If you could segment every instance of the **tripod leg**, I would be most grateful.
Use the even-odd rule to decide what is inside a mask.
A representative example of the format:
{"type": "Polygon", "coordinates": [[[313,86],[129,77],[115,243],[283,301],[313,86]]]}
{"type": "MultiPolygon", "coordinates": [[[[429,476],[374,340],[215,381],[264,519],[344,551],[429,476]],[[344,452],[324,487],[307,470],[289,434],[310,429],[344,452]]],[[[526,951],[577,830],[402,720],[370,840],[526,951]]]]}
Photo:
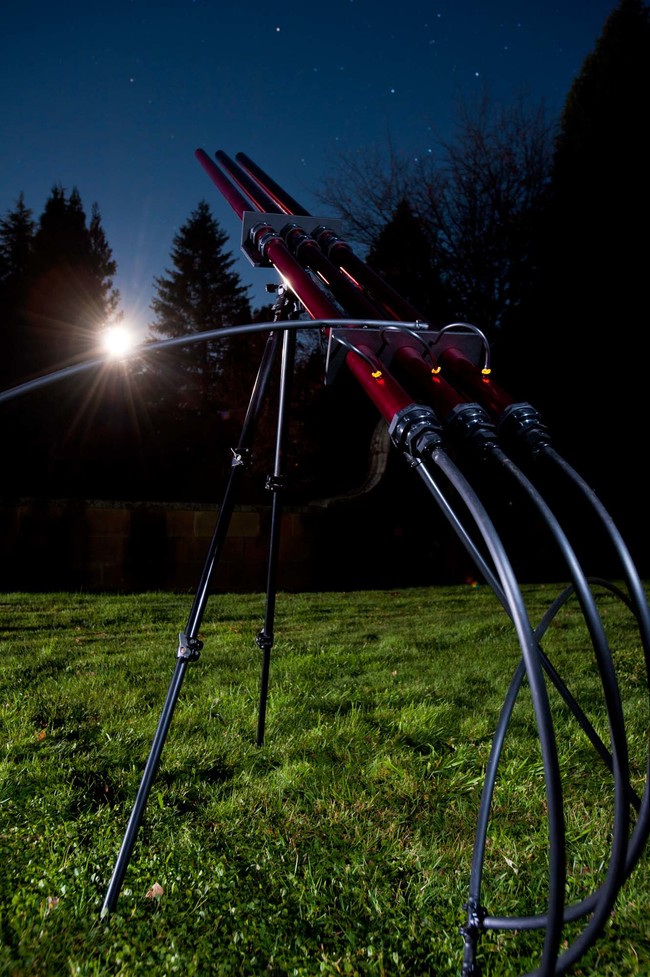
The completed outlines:
{"type": "Polygon", "coordinates": [[[141,782],[105,898],[101,913],[102,917],[114,910],[124,876],[126,872],[139,827],[141,823],[150,790],[158,765],[184,677],[186,664],[198,656],[198,646],[194,652],[186,644],[183,649],[181,640],[179,644],[178,659],[141,782]]]}
{"type": "Polygon", "coordinates": [[[179,637],[177,662],[128,825],[109,885],[101,912],[102,917],[114,910],[124,876],[127,869],[173,715],[188,663],[197,659],[201,648],[198,633],[207,602],[209,585],[225,541],[234,507],[235,490],[238,486],[249,452],[252,439],[267,388],[279,343],[279,332],[269,333],[233,460],[228,483],[197,591],[188,619],[186,629],[179,637]]]}
{"type": "Polygon", "coordinates": [[[262,651],[262,664],[257,734],[257,746],[263,746],[271,651],[274,639],[273,632],[281,522],[281,498],[285,480],[283,469],[288,427],[288,406],[290,382],[294,367],[296,337],[294,332],[285,331],[283,343],[280,389],[274,470],[273,475],[267,479],[267,488],[273,492],[271,527],[264,625],[257,638],[257,643],[262,651]]]}

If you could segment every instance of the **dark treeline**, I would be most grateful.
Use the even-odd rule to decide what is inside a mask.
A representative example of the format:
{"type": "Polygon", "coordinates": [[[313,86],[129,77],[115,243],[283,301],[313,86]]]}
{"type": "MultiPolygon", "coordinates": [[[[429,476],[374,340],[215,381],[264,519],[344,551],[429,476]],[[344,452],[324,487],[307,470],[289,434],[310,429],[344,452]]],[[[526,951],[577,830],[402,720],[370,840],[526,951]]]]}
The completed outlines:
{"type": "MultiPolygon", "coordinates": [[[[478,103],[460,107],[454,137],[423,160],[403,158],[393,145],[340,160],[316,195],[343,218],[349,240],[359,243],[369,262],[436,327],[458,320],[476,324],[491,341],[493,374],[517,398],[532,402],[544,416],[560,449],[623,517],[624,528],[639,537],[646,495],[636,460],[646,447],[643,418],[650,161],[645,129],[650,107],[650,24],[648,8],[641,0],[621,0],[609,16],[596,46],[577,75],[559,120],[520,98],[503,107],[485,95],[478,103]]],[[[262,335],[235,341],[200,343],[110,365],[1,405],[9,463],[3,481],[3,497],[108,498],[204,502],[220,500],[264,342],[262,335]]],[[[94,353],[105,324],[119,319],[119,296],[112,285],[116,269],[97,206],[87,215],[77,191],[55,186],[38,220],[21,197],[0,222],[0,387],[6,388],[94,353]]],[[[362,502],[367,509],[377,508],[394,539],[406,539],[418,519],[392,503],[404,489],[403,463],[388,457],[373,411],[347,376],[328,387],[323,384],[324,353],[318,336],[307,332],[300,348],[292,395],[288,496],[292,503],[353,494],[363,483],[379,485],[362,502]]],[[[252,310],[245,286],[234,271],[228,240],[203,200],[173,238],[169,269],[156,279],[149,338],[156,340],[274,317],[272,306],[252,310]]],[[[262,417],[252,468],[241,502],[266,501],[263,474],[273,466],[275,387],[262,417]]]]}
{"type": "MultiPolygon", "coordinates": [[[[266,333],[239,340],[196,342],[121,360],[106,359],[106,365],[40,386],[1,405],[7,458],[2,485],[2,498],[118,499],[128,501],[219,502],[252,391],[266,333]]],[[[119,295],[112,283],[116,268],[96,204],[89,220],[77,191],[54,186],[38,221],[21,197],[0,222],[0,342],[4,343],[0,369],[0,389],[5,390],[104,354],[103,338],[108,328],[120,323],[119,295]]],[[[271,322],[277,314],[272,304],[254,310],[236,271],[226,236],[204,200],[200,202],[173,238],[168,271],[155,279],[148,343],[253,322],[271,322]]],[[[329,486],[322,441],[323,355],[318,339],[308,334],[299,339],[290,433],[292,501],[303,501],[329,486]]],[[[268,501],[264,476],[273,464],[279,377],[274,375],[260,421],[241,503],[268,501]]]]}
{"type": "Polygon", "coordinates": [[[404,159],[393,149],[344,158],[321,191],[322,202],[335,205],[368,250],[368,259],[435,325],[464,320],[479,326],[491,342],[493,376],[517,399],[530,402],[542,413],[557,447],[598,492],[617,517],[638,555],[647,559],[648,543],[645,461],[648,440],[644,424],[650,201],[650,150],[644,129],[650,110],[650,20],[648,6],[640,0],[622,0],[613,9],[594,48],[575,79],[559,119],[549,118],[544,106],[530,108],[523,99],[502,107],[487,97],[460,110],[454,138],[425,159],[404,159]]]}

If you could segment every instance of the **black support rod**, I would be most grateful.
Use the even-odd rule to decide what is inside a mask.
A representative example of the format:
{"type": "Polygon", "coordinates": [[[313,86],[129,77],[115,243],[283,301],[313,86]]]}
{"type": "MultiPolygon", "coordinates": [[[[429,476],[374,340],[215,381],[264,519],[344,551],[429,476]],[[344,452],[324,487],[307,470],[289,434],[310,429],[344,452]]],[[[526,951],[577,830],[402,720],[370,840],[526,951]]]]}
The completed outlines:
{"type": "MultiPolygon", "coordinates": [[[[342,361],[388,424],[393,443],[419,473],[511,618],[522,654],[500,715],[484,785],[475,843],[464,939],[463,977],[478,975],[477,940],[485,929],[544,929],[544,942],[536,977],[551,977],[564,972],[579,959],[603,927],[621,885],[641,853],[650,832],[648,785],[640,802],[631,787],[623,711],[611,655],[589,581],[555,515],[536,488],[505,452],[510,434],[521,435],[536,459],[558,464],[545,429],[529,405],[515,404],[490,381],[484,368],[479,380],[475,364],[461,362],[466,347],[440,343],[437,365],[430,354],[445,329],[428,341],[405,335],[403,323],[425,324],[421,314],[360,259],[327,220],[313,217],[243,152],[234,160],[218,149],[215,162],[199,149],[196,158],[240,218],[250,213],[247,248],[275,267],[312,319],[326,320],[330,339],[348,347],[342,361]],[[568,589],[554,604],[537,630],[531,625],[508,556],[477,492],[446,451],[459,437],[461,453],[468,444],[478,449],[481,460],[489,459],[488,478],[503,471],[528,495],[560,550],[593,647],[603,689],[612,749],[610,754],[539,646],[549,620],[570,594],[568,589]],[[481,881],[492,795],[503,742],[522,681],[528,681],[541,749],[548,828],[548,897],[545,913],[527,917],[492,917],[481,904],[481,881]],[[603,885],[581,902],[565,906],[566,860],[560,765],[545,679],[549,677],[614,777],[614,817],[610,863],[603,885]],[[349,317],[384,320],[379,343],[356,333],[348,343],[343,337],[349,317]],[[590,914],[591,919],[564,952],[560,952],[564,925],[590,914]],[[489,561],[480,554],[455,511],[461,508],[487,550],[489,561]],[[630,805],[638,809],[637,825],[629,839],[630,805]],[[436,375],[441,362],[444,376],[436,375]]],[[[265,622],[258,642],[264,650],[257,743],[262,744],[273,626],[280,491],[274,507],[265,622]]],[[[185,667],[196,651],[202,608],[201,587],[185,633],[181,635],[178,663],[157,737],[164,739],[185,667]]],[[[605,526],[621,557],[641,631],[648,675],[650,671],[650,620],[644,593],[614,529],[605,526]]],[[[285,377],[279,410],[273,482],[280,486],[286,412],[285,377]]],[[[285,337],[283,371],[293,355],[285,337]]],[[[605,524],[608,519],[593,499],[588,499],[605,524]]]]}
{"type": "Polygon", "coordinates": [[[267,489],[272,492],[272,508],[264,625],[257,637],[257,643],[262,652],[262,661],[257,732],[257,745],[261,747],[264,742],[271,653],[274,641],[274,624],[282,510],[282,498],[286,480],[285,461],[289,414],[290,383],[294,368],[296,340],[295,332],[285,331],[283,339],[282,356],[274,464],[273,472],[267,480],[267,489]]]}
{"type": "Polygon", "coordinates": [[[176,665],[128,824],[102,908],[102,916],[114,911],[118,897],[142,820],[153,781],[158,768],[188,664],[198,658],[201,646],[198,634],[208,598],[208,589],[220,554],[224,545],[234,508],[237,489],[264,400],[281,334],[276,331],[269,333],[243,425],[238,445],[235,451],[226,490],[199,584],[188,618],[185,631],[179,636],[176,665]]]}

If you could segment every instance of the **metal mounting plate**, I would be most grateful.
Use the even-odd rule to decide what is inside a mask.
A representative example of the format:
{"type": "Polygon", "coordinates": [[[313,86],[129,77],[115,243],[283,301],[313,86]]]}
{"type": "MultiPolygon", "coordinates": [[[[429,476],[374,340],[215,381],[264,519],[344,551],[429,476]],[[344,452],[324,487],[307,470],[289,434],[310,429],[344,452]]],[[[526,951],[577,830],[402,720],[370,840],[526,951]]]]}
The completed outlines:
{"type": "Polygon", "coordinates": [[[432,330],[425,324],[409,324],[387,321],[385,325],[352,326],[345,328],[331,328],[329,335],[326,363],[325,384],[332,384],[351,348],[361,345],[370,348],[388,370],[397,349],[406,346],[421,348],[423,357],[430,353],[435,361],[441,352],[449,348],[460,349],[465,357],[478,366],[482,366],[485,359],[485,348],[481,336],[469,329],[432,330]]]}

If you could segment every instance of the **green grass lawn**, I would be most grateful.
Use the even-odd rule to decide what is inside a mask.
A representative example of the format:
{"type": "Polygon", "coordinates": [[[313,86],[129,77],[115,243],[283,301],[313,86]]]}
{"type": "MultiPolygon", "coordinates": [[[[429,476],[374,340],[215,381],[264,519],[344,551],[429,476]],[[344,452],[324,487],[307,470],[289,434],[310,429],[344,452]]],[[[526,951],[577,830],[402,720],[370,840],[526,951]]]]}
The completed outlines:
{"type": "MultiPolygon", "coordinates": [[[[0,974],[15,977],[171,975],[461,975],[463,945],[461,935],[481,788],[498,715],[520,654],[509,619],[488,588],[444,587],[377,592],[278,595],[264,747],[256,746],[261,653],[254,642],[264,618],[264,595],[213,595],[200,630],[205,649],[186,677],[115,912],[101,919],[101,908],[175,665],[178,632],[184,629],[192,600],[188,595],[5,594],[0,597],[0,713],[2,754],[0,800],[0,974]]],[[[548,842],[543,774],[530,698],[525,684],[508,730],[490,821],[481,900],[491,915],[521,915],[546,911],[548,842]]],[[[609,775],[555,691],[550,690],[565,796],[568,902],[584,898],[602,882],[609,860],[612,824],[612,789],[609,775]]],[[[620,894],[605,931],[572,972],[587,977],[650,975],[650,869],[644,854],[620,894]]],[[[597,598],[612,648],[626,716],[634,788],[643,792],[648,745],[648,691],[642,652],[632,615],[611,594],[597,598]]],[[[544,640],[545,650],[605,741],[610,744],[594,658],[576,603],[563,607],[544,640]]],[[[479,958],[485,977],[522,974],[537,967],[544,933],[488,932],[479,941],[479,958]]],[[[532,623],[537,624],[560,587],[523,587],[532,623]]],[[[566,926],[568,943],[584,927],[584,921],[566,926]]]]}

